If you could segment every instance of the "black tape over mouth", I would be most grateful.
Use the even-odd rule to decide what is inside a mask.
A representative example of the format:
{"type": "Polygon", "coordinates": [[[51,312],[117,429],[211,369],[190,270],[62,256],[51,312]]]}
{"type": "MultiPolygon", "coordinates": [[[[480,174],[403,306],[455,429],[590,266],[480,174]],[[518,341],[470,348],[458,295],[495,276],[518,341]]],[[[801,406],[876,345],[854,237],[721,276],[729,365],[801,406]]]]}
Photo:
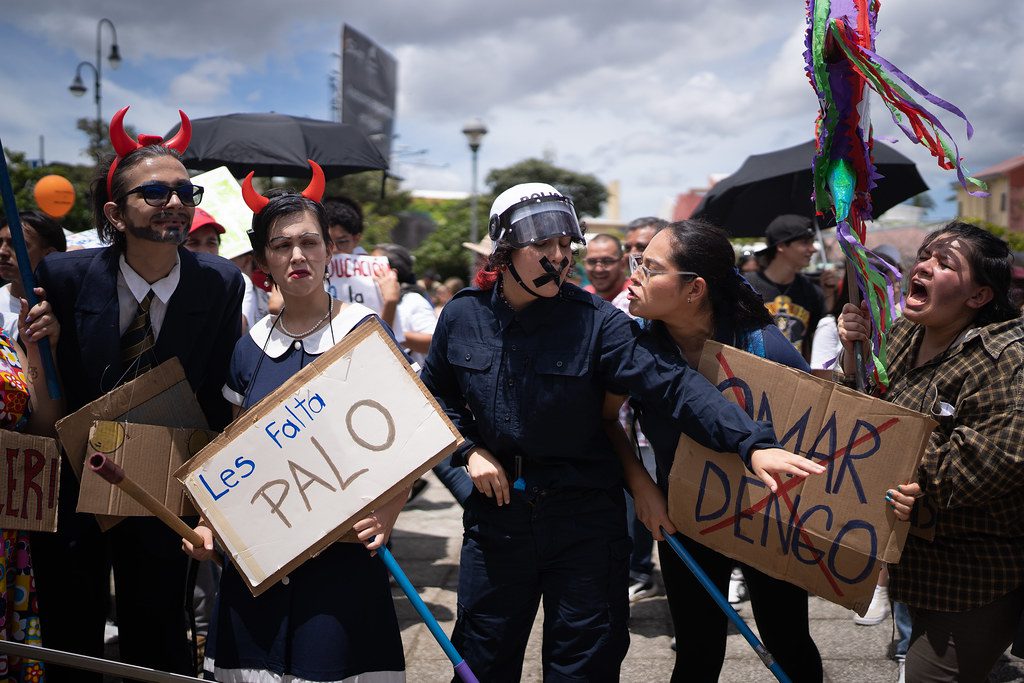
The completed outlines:
{"type": "Polygon", "coordinates": [[[546,273],[534,279],[532,283],[534,287],[541,287],[550,282],[554,282],[561,286],[561,274],[569,264],[569,259],[564,256],[558,268],[544,255],[539,262],[546,273]]]}

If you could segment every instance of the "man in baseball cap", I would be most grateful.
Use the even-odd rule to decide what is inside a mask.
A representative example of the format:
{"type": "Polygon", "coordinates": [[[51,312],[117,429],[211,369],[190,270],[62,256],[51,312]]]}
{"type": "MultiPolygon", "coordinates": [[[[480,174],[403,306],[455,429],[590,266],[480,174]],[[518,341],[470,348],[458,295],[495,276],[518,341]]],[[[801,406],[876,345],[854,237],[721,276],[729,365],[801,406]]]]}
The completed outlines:
{"type": "Polygon", "coordinates": [[[190,229],[184,244],[185,248],[194,253],[200,252],[218,256],[221,239],[221,235],[225,233],[225,228],[217,222],[211,214],[201,208],[196,207],[190,229]]]}
{"type": "Polygon", "coordinates": [[[813,221],[808,217],[786,213],[772,220],[766,231],[766,247],[757,253],[761,266],[759,271],[744,274],[751,285],[761,294],[781,331],[806,358],[810,358],[811,337],[824,311],[824,298],[821,290],[800,271],[808,266],[815,251],[813,221]]]}

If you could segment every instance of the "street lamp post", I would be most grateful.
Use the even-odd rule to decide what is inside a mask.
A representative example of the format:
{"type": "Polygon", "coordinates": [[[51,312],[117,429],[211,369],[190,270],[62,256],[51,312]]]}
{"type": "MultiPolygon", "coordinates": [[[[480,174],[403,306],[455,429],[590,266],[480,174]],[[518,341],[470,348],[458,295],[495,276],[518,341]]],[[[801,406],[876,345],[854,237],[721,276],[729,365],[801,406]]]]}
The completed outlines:
{"type": "Polygon", "coordinates": [[[478,165],[478,152],[482,139],[488,130],[482,119],[474,118],[465,124],[462,131],[466,137],[472,154],[471,218],[470,231],[470,241],[474,243],[479,241],[478,228],[477,207],[478,191],[477,187],[478,165]]]}
{"type": "Polygon", "coordinates": [[[69,91],[77,97],[83,96],[87,90],[81,78],[81,68],[86,66],[92,69],[94,76],[94,99],[96,107],[96,142],[97,146],[101,145],[103,140],[103,124],[101,104],[102,100],[101,90],[102,72],[102,51],[101,47],[102,29],[104,25],[108,25],[113,37],[108,60],[111,68],[116,69],[121,62],[115,25],[108,19],[103,18],[97,23],[96,36],[96,55],[95,62],[82,61],[78,64],[73,82],[69,87],[69,91]]]}

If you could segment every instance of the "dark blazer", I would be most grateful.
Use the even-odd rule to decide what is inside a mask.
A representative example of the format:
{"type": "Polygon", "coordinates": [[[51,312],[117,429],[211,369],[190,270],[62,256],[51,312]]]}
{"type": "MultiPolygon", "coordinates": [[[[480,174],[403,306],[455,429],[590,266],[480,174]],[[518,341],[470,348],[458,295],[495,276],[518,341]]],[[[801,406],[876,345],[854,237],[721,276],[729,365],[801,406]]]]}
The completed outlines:
{"type": "MultiPolygon", "coordinates": [[[[61,326],[57,360],[70,413],[113,389],[121,375],[117,279],[119,250],[113,247],[49,254],[39,265],[36,274],[38,285],[44,288],[61,326]]],[[[154,351],[158,363],[178,357],[212,429],[222,430],[231,420],[230,406],[221,394],[233,349],[241,333],[241,306],[244,290],[241,271],[228,260],[205,254],[194,254],[179,246],[180,281],[170,300],[154,351]]]]}

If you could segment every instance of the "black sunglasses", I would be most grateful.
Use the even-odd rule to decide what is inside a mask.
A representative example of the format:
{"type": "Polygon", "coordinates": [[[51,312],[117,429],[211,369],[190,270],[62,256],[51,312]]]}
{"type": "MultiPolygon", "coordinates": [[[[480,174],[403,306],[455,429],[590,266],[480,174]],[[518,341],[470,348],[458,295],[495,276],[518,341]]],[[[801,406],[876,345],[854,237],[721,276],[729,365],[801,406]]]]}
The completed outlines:
{"type": "Polygon", "coordinates": [[[204,191],[204,187],[187,183],[182,183],[176,186],[172,186],[160,183],[153,183],[141,185],[130,190],[124,194],[123,199],[132,194],[139,194],[148,205],[156,207],[165,206],[169,201],[172,193],[176,194],[183,205],[195,208],[201,202],[204,191]]]}

